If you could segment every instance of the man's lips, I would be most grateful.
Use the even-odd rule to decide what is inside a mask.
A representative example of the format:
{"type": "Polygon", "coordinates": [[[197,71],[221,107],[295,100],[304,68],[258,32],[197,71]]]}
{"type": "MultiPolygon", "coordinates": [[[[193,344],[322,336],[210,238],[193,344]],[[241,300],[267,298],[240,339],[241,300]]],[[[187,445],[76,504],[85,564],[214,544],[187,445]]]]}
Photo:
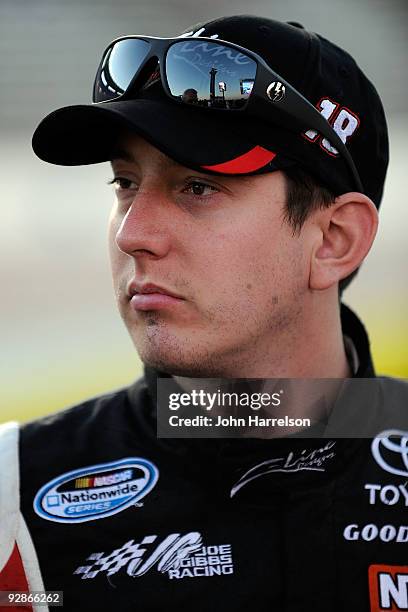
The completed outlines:
{"type": "Polygon", "coordinates": [[[175,307],[179,304],[184,301],[184,298],[169,290],[152,283],[145,283],[143,284],[132,281],[129,285],[127,293],[129,298],[131,307],[136,311],[146,311],[151,310],[166,309],[175,307]]]}

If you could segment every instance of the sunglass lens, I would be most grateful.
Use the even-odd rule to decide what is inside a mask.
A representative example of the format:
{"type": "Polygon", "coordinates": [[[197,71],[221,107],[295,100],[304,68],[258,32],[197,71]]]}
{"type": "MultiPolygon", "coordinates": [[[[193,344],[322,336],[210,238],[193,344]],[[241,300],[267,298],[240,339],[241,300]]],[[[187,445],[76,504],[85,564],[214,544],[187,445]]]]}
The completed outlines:
{"type": "Polygon", "coordinates": [[[117,98],[124,93],[146,58],[150,48],[150,43],[140,39],[126,39],[119,41],[109,48],[102,61],[96,77],[94,89],[94,102],[100,102],[117,98]]]}
{"type": "Polygon", "coordinates": [[[174,43],[169,49],[166,56],[166,70],[167,80],[171,95],[175,98],[184,102],[201,106],[224,109],[238,109],[244,107],[251,93],[256,76],[257,64],[253,59],[231,47],[214,42],[195,40],[174,43]]]}

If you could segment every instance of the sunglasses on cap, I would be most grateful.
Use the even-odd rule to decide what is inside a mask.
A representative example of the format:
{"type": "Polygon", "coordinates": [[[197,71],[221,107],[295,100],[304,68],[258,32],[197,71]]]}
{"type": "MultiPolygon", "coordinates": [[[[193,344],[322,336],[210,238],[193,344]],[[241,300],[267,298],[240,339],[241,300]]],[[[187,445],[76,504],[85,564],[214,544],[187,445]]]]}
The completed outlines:
{"type": "Polygon", "coordinates": [[[270,68],[259,55],[236,44],[204,37],[196,38],[187,37],[163,38],[136,35],[122,37],[111,42],[104,52],[96,75],[93,92],[93,103],[132,99],[141,90],[160,80],[165,94],[176,103],[189,105],[204,111],[234,114],[244,113],[270,123],[279,122],[280,126],[292,131],[314,130],[328,139],[334,149],[333,153],[341,155],[346,162],[359,192],[364,192],[360,178],[350,153],[341,139],[328,122],[313,105],[284,79],[270,68]]]}

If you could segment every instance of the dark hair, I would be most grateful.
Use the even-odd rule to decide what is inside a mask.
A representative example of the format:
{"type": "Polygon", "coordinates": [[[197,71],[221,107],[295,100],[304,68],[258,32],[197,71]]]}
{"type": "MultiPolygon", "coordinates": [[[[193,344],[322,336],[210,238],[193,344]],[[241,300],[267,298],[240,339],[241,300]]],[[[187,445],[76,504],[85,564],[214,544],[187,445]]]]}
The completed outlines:
{"type": "MultiPolygon", "coordinates": [[[[305,221],[311,212],[315,210],[330,207],[336,199],[336,194],[298,166],[294,165],[284,170],[286,178],[287,191],[286,208],[284,216],[284,220],[293,228],[294,233],[300,233],[302,227],[305,221]]],[[[339,284],[339,291],[340,295],[357,273],[358,268],[347,277],[341,280],[339,284]]]]}

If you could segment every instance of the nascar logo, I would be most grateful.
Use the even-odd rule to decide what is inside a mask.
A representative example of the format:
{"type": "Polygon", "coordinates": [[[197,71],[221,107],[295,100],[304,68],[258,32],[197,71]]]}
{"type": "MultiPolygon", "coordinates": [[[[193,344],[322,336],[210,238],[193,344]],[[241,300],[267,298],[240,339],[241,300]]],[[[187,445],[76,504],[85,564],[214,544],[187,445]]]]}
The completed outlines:
{"type": "Polygon", "coordinates": [[[132,478],[132,470],[127,470],[115,474],[109,474],[98,477],[90,478],[82,478],[76,479],[75,484],[75,488],[88,488],[107,485],[115,484],[132,478]]]}

